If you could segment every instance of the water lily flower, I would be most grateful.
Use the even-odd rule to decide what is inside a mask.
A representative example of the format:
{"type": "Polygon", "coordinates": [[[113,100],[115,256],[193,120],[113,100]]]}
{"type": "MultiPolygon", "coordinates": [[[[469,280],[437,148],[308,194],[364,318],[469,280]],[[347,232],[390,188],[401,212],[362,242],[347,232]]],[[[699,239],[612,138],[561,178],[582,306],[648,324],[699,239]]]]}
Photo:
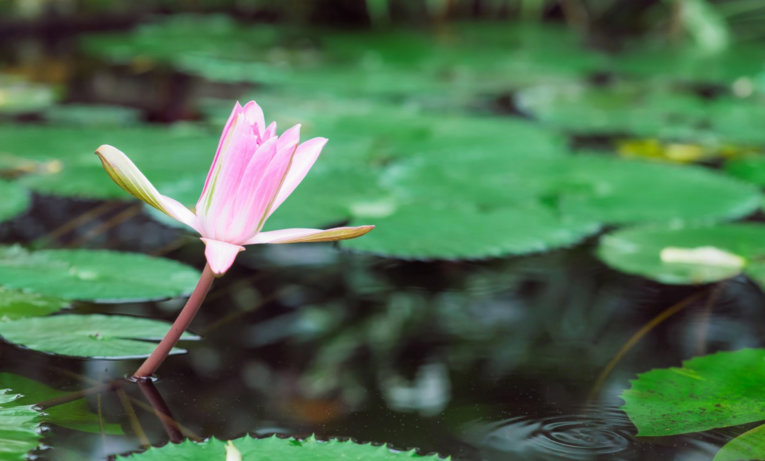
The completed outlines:
{"type": "Polygon", "coordinates": [[[370,231],[375,226],[341,227],[324,230],[320,229],[294,228],[265,232],[261,231],[267,219],[298,186],[317,159],[328,139],[319,137],[299,143],[300,125],[295,125],[277,137],[275,121],[266,126],[262,110],[253,100],[242,106],[237,102],[223,130],[216,153],[195,210],[190,210],[179,202],[160,193],[123,152],[109,145],[101,145],[96,152],[109,176],[127,192],[198,232],[206,246],[205,254],[209,267],[215,275],[220,276],[230,268],[237,254],[245,249],[243,245],[270,243],[276,244],[285,243],[332,241],[358,237],[370,231]]]}

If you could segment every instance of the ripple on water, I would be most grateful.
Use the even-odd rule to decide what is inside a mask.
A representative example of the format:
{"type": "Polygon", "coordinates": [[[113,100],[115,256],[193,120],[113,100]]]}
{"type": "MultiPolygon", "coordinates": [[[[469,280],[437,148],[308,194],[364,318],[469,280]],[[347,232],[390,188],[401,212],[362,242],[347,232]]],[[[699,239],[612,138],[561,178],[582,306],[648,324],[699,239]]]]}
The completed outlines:
{"type": "Polygon", "coordinates": [[[472,429],[470,439],[480,449],[482,461],[508,461],[512,460],[539,461],[569,460],[573,461],[600,460],[612,461],[653,459],[657,456],[667,456],[671,459],[710,459],[722,442],[694,439],[685,436],[660,439],[638,439],[634,438],[635,428],[623,412],[613,407],[590,407],[572,414],[537,418],[517,417],[487,425],[476,431],[472,429]]]}

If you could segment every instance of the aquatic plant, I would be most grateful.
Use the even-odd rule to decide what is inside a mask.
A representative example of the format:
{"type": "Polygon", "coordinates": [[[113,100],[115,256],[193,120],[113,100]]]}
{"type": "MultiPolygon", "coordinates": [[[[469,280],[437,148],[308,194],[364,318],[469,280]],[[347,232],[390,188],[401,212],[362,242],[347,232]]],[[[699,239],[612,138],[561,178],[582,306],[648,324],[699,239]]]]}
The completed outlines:
{"type": "Polygon", "coordinates": [[[223,130],[216,153],[195,210],[190,210],[176,200],[161,194],[122,151],[109,145],[102,145],[95,151],[110,177],[127,192],[198,232],[205,245],[206,266],[194,291],[165,338],[134,375],[137,379],[150,376],[163,361],[195,315],[210,288],[215,277],[223,275],[231,266],[237,254],[245,249],[243,245],[269,243],[288,243],[334,241],[358,237],[370,231],[375,226],[338,227],[329,229],[291,228],[273,231],[261,232],[266,220],[298,186],[317,159],[328,139],[317,137],[299,144],[300,124],[295,125],[277,137],[275,121],[266,126],[262,110],[254,100],[242,106],[237,102],[223,130]]]}

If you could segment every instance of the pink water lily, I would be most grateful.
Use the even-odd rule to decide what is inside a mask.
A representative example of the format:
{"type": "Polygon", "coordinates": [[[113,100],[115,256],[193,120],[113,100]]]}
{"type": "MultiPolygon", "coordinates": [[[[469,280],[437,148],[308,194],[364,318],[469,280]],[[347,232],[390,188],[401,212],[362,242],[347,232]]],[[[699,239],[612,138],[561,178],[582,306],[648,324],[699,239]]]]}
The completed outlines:
{"type": "Polygon", "coordinates": [[[217,150],[195,210],[190,210],[177,201],[160,193],[123,152],[109,145],[101,145],[96,152],[109,176],[122,188],[136,197],[197,231],[206,246],[205,255],[212,272],[219,276],[229,269],[238,253],[248,244],[333,241],[358,237],[370,231],[375,226],[339,227],[326,230],[302,228],[294,228],[265,232],[261,231],[266,220],[299,185],[318,157],[328,139],[316,137],[299,144],[300,125],[295,125],[277,137],[275,121],[266,127],[262,110],[253,100],[243,107],[237,102],[224,128],[217,150]]]}

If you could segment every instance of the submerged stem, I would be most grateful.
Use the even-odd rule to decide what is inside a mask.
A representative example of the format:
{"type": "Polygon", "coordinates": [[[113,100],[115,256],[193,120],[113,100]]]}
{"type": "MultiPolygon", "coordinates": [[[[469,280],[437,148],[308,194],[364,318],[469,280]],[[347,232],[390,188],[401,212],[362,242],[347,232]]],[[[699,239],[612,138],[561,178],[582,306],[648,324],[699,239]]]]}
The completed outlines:
{"type": "Polygon", "coordinates": [[[144,379],[150,377],[164,361],[183,333],[188,327],[201,306],[215,278],[214,274],[208,265],[205,265],[203,272],[193,292],[168,332],[156,348],[132,376],[137,379],[144,379]]]}

